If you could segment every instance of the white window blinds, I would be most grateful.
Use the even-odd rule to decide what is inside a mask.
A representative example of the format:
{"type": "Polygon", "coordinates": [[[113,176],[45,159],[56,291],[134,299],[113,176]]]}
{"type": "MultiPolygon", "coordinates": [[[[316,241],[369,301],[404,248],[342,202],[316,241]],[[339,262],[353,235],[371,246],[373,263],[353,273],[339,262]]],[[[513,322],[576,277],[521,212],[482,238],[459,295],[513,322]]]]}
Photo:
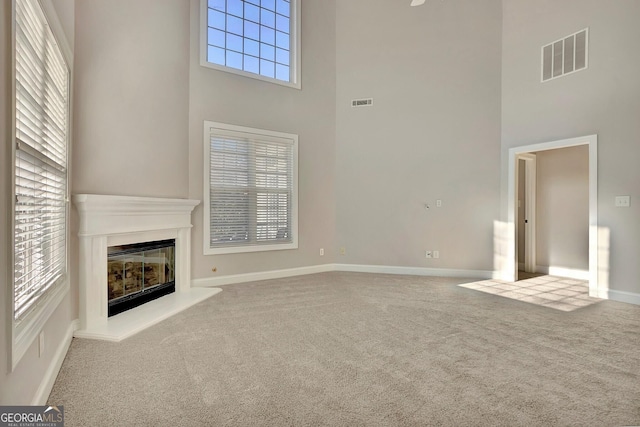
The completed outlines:
{"type": "Polygon", "coordinates": [[[38,2],[34,0],[16,0],[15,17],[15,130],[16,146],[15,150],[14,271],[14,319],[18,321],[27,315],[36,305],[40,298],[66,276],[67,180],[67,155],[69,116],[69,69],[38,2]]]}
{"type": "Polygon", "coordinates": [[[208,134],[208,207],[209,217],[205,219],[209,224],[209,248],[245,247],[249,246],[262,248],[257,250],[266,250],[265,246],[284,245],[283,250],[295,244],[296,203],[295,190],[295,179],[296,143],[294,139],[245,132],[231,131],[211,127],[208,134]]]}

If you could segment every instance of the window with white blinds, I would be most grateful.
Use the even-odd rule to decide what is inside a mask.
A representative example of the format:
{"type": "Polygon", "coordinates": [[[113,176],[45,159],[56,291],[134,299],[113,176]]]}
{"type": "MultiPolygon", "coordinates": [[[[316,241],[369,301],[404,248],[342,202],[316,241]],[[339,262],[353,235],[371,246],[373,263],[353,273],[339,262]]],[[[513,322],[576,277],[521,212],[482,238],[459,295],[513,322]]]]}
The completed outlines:
{"type": "Polygon", "coordinates": [[[38,1],[34,0],[15,0],[15,102],[14,211],[13,215],[14,251],[14,292],[13,309],[14,321],[19,322],[37,308],[42,298],[67,278],[67,159],[69,116],[69,89],[70,73],[63,55],[38,1]]]}
{"type": "Polygon", "coordinates": [[[205,139],[205,216],[204,221],[206,230],[204,254],[212,254],[297,248],[297,135],[262,130],[205,121],[204,133],[205,139]]]}

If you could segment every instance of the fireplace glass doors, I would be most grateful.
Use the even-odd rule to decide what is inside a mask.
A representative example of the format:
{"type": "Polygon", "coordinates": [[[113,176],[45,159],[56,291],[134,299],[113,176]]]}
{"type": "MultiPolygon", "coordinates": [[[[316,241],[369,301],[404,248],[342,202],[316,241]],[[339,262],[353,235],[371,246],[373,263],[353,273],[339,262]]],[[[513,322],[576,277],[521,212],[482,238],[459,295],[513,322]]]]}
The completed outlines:
{"type": "Polygon", "coordinates": [[[173,292],[175,292],[175,240],[167,240],[111,247],[108,248],[107,280],[108,290],[108,316],[112,316],[173,292]]]}

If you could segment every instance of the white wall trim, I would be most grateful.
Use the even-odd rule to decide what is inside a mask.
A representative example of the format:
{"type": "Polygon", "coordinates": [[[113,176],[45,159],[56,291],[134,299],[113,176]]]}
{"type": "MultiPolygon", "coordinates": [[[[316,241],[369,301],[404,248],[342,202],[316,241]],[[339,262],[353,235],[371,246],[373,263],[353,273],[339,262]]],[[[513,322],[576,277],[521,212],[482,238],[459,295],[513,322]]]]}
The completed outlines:
{"type": "Polygon", "coordinates": [[[422,276],[445,277],[455,277],[481,279],[489,279],[493,277],[494,271],[476,270],[452,269],[429,268],[419,267],[391,266],[377,265],[337,264],[335,264],[336,271],[357,272],[385,274],[411,275],[422,276]]]}
{"type": "Polygon", "coordinates": [[[599,289],[597,297],[631,304],[640,305],[640,293],[634,293],[625,291],[621,291],[609,289],[599,289]]]}
{"type": "Polygon", "coordinates": [[[240,283],[274,279],[289,277],[326,272],[335,271],[334,264],[319,265],[304,267],[285,269],[248,273],[204,278],[192,280],[191,287],[214,287],[240,283]]]}
{"type": "Polygon", "coordinates": [[[507,221],[505,229],[506,235],[500,236],[506,243],[505,263],[499,267],[502,280],[513,282],[517,275],[517,264],[516,237],[514,233],[516,218],[516,181],[515,176],[518,154],[584,145],[588,145],[589,149],[589,296],[597,296],[608,290],[608,277],[600,279],[599,275],[598,264],[606,258],[598,244],[599,231],[597,209],[598,198],[597,161],[597,134],[580,137],[509,148],[507,159],[507,198],[506,215],[507,221]]]}
{"type": "Polygon", "coordinates": [[[66,355],[70,347],[74,332],[79,329],[79,318],[70,323],[62,340],[59,344],[56,350],[53,358],[32,400],[31,405],[45,405],[53,387],[66,355]]]}
{"type": "Polygon", "coordinates": [[[390,266],[372,265],[343,264],[325,264],[312,266],[268,271],[196,279],[191,282],[192,287],[214,287],[240,283],[274,279],[334,271],[388,274],[409,275],[443,277],[458,277],[463,278],[486,279],[492,278],[496,275],[493,271],[483,270],[441,269],[417,267],[390,266]]]}

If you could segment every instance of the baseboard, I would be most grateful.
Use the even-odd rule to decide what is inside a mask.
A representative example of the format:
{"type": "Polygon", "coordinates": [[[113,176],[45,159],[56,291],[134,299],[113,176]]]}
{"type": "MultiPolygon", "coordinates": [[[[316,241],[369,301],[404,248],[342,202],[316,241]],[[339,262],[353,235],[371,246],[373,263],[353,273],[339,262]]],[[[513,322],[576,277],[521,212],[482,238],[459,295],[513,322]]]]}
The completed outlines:
{"type": "Polygon", "coordinates": [[[71,343],[74,333],[79,327],[79,320],[77,319],[70,323],[63,339],[58,346],[56,350],[53,358],[46,372],[45,373],[33,399],[31,405],[45,405],[50,394],[56,379],[71,343]]]}
{"type": "Polygon", "coordinates": [[[491,279],[494,275],[494,271],[472,270],[427,268],[371,265],[343,264],[324,264],[305,267],[258,272],[207,278],[195,279],[191,282],[193,287],[215,287],[233,284],[258,281],[335,271],[372,273],[427,276],[491,279]]]}
{"type": "Polygon", "coordinates": [[[326,272],[335,271],[334,264],[319,265],[304,267],[266,271],[213,277],[191,280],[191,287],[215,287],[239,283],[251,282],[289,277],[326,272]]]}
{"type": "Polygon", "coordinates": [[[546,266],[536,266],[535,269],[536,273],[545,274],[579,280],[583,280],[587,281],[590,279],[589,274],[589,270],[583,270],[566,268],[562,267],[546,266]]]}
{"type": "Polygon", "coordinates": [[[335,271],[357,272],[387,274],[410,275],[441,277],[455,277],[481,279],[491,279],[494,275],[494,271],[475,270],[453,269],[428,268],[420,267],[387,266],[381,265],[368,265],[346,264],[335,264],[335,271]]]}
{"type": "Polygon", "coordinates": [[[640,294],[631,292],[614,290],[608,289],[602,289],[597,292],[597,296],[600,298],[638,305],[640,305],[640,294]]]}

